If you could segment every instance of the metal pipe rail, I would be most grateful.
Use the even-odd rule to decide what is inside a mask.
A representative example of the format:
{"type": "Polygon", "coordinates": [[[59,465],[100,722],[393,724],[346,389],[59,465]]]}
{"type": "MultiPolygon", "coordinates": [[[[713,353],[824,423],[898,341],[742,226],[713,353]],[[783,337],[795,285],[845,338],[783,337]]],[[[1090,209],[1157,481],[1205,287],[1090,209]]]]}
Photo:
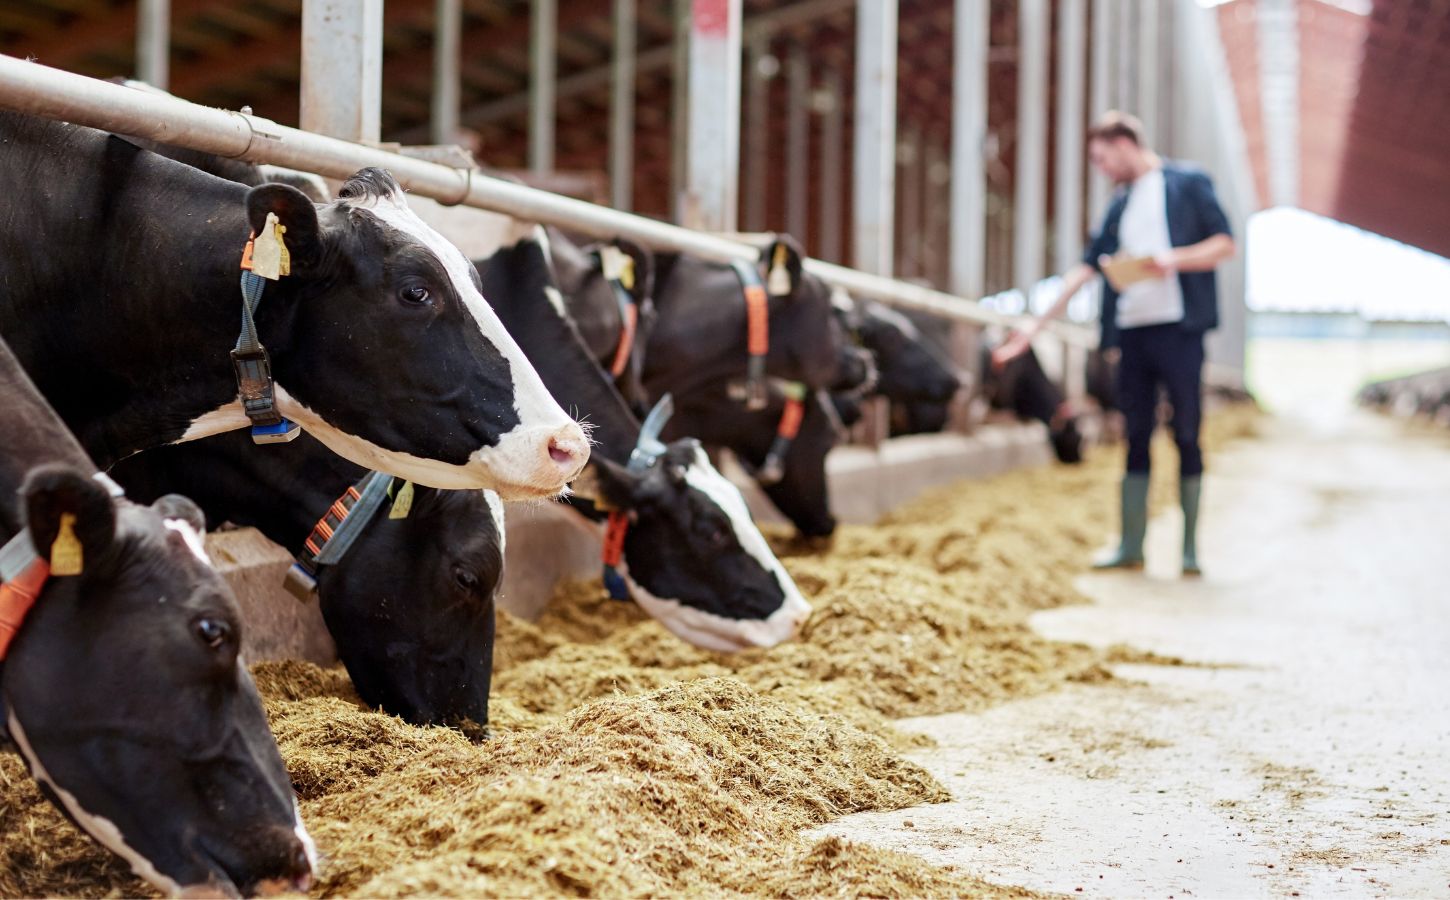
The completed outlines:
{"type": "MultiPolygon", "coordinates": [[[[388,169],[406,189],[446,204],[464,205],[567,228],[599,238],[623,237],[658,250],[690,253],[719,262],[755,258],[759,251],[748,244],[600,206],[499,179],[288,127],[250,114],[201,106],[175,97],[138,90],[0,54],[0,108],[64,121],[251,162],[279,165],[342,180],[369,165],[388,169]]],[[[1011,325],[1019,319],[982,308],[974,300],[813,259],[806,261],[806,270],[856,296],[871,297],[894,306],[937,314],[981,325],[1011,325]]],[[[1095,347],[1096,335],[1082,326],[1058,322],[1051,326],[1058,337],[1073,345],[1095,347]]]]}

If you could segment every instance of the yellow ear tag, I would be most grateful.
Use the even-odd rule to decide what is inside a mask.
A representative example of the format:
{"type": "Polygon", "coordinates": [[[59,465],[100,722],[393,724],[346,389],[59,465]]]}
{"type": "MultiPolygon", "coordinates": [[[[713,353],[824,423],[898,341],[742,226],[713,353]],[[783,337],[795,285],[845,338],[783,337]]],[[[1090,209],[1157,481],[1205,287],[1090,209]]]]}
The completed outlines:
{"type": "Polygon", "coordinates": [[[283,256],[286,252],[278,229],[282,228],[275,213],[269,213],[262,229],[254,241],[252,256],[252,272],[260,277],[275,281],[281,277],[283,256]]]}
{"type": "Polygon", "coordinates": [[[402,488],[398,492],[389,513],[388,519],[403,519],[409,515],[414,497],[414,484],[410,481],[405,481],[402,488]]]}
{"type": "Polygon", "coordinates": [[[279,276],[288,276],[291,274],[290,265],[290,253],[284,241],[283,237],[287,230],[287,226],[277,223],[275,230],[277,243],[280,251],[280,255],[279,276]]]}
{"type": "Polygon", "coordinates": [[[776,243],[774,251],[772,265],[768,276],[767,287],[770,294],[774,296],[785,296],[791,294],[791,282],[789,273],[786,267],[787,257],[787,247],[782,243],[776,243]]]}
{"type": "Polygon", "coordinates": [[[51,547],[50,560],[50,574],[58,576],[80,575],[83,570],[83,549],[81,543],[74,533],[75,514],[62,512],[58,533],[51,547]]]}

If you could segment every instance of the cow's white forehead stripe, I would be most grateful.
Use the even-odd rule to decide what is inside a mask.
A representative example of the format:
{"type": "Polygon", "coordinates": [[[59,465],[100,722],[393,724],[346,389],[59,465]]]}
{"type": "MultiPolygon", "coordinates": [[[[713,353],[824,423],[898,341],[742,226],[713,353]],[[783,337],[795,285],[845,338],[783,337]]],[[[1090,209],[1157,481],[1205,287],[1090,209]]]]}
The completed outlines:
{"type": "Polygon", "coordinates": [[[82,807],[76,797],[53,780],[29,743],[12,707],[7,716],[10,735],[29,767],[34,778],[51,790],[71,817],[82,829],[105,847],[127,862],[136,875],[170,896],[179,896],[184,890],[176,881],[162,874],[151,861],[129,846],[117,826],[106,818],[91,814],[82,807]]]}
{"type": "Polygon", "coordinates": [[[740,546],[765,569],[773,573],[785,596],[783,606],[795,605],[809,610],[809,605],[801,595],[793,580],[770,549],[768,544],[751,517],[747,506],[739,490],[714,468],[704,450],[696,447],[694,460],[686,469],[686,483],[705,494],[726,513],[740,546]]]}
{"type": "Polygon", "coordinates": [[[513,378],[513,405],[520,423],[515,430],[529,427],[538,419],[555,418],[544,411],[557,409],[563,419],[562,410],[547,390],[522,351],[474,284],[472,265],[460,250],[410,210],[401,196],[389,195],[368,205],[353,203],[357,207],[366,209],[391,227],[414,238],[433,253],[443,266],[453,284],[455,291],[463,301],[483,334],[508,361],[513,378]]]}
{"type": "Polygon", "coordinates": [[[189,522],[181,519],[168,518],[164,520],[164,524],[167,529],[177,532],[182,538],[189,550],[202,562],[210,565],[210,560],[206,552],[203,538],[189,522]]]}
{"type": "Polygon", "coordinates": [[[506,543],[505,511],[502,500],[498,494],[489,490],[483,490],[483,495],[486,503],[489,508],[495,528],[499,547],[501,555],[504,551],[506,543]]]}

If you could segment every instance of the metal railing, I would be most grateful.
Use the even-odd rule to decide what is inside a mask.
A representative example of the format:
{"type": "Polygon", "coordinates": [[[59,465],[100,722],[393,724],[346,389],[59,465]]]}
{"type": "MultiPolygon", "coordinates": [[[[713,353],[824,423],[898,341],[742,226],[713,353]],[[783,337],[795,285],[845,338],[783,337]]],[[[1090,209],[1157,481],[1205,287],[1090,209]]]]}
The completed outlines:
{"type": "MultiPolygon", "coordinates": [[[[279,165],[342,180],[369,165],[388,169],[406,189],[449,205],[464,205],[567,228],[599,238],[624,237],[656,250],[689,253],[718,262],[755,258],[758,251],[748,244],[597,205],[483,175],[475,170],[455,168],[281,125],[245,112],[209,108],[167,95],[148,92],[0,55],[0,108],[60,120],[250,162],[279,165]]],[[[1019,318],[985,308],[973,300],[933,289],[813,259],[806,261],[806,270],[854,295],[874,298],[893,306],[923,311],[978,325],[1013,325],[1019,318]]],[[[1064,342],[1079,347],[1096,346],[1096,332],[1078,325],[1055,322],[1050,329],[1064,342]]]]}

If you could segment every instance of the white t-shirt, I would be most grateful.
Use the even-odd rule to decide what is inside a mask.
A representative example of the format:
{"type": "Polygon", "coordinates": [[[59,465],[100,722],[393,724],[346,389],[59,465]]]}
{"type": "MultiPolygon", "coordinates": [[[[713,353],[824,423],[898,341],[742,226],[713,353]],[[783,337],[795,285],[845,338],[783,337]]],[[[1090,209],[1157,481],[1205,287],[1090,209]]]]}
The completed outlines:
{"type": "MultiPolygon", "coordinates": [[[[1119,224],[1119,253],[1132,257],[1155,256],[1172,248],[1167,219],[1165,183],[1162,168],[1154,167],[1132,183],[1128,200],[1119,224]]],[[[1162,278],[1140,282],[1126,287],[1117,300],[1116,317],[1118,328],[1132,328],[1182,321],[1184,314],[1182,290],[1176,273],[1162,278]]]]}

